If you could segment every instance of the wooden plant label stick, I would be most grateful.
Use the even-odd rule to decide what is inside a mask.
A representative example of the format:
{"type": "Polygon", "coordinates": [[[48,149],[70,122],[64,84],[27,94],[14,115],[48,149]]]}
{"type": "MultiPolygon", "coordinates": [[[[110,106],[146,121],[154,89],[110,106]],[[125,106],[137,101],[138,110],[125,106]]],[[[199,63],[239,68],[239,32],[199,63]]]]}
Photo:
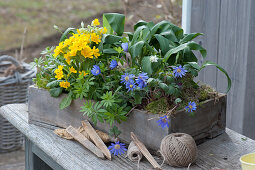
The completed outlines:
{"type": "Polygon", "coordinates": [[[100,158],[104,159],[105,158],[104,155],[100,149],[99,149],[91,142],[76,129],[74,127],[70,126],[66,128],[66,130],[71,136],[85,147],[88,149],[100,158]]]}
{"type": "Polygon", "coordinates": [[[153,167],[157,169],[161,169],[160,165],[158,164],[149,152],[143,143],[139,141],[136,135],[132,132],[131,133],[131,137],[134,143],[135,143],[138,148],[146,158],[152,165],[153,167]]]}
{"type": "Polygon", "coordinates": [[[86,121],[82,121],[82,125],[87,133],[91,139],[100,150],[101,148],[102,153],[103,152],[107,159],[111,160],[111,154],[109,150],[102,140],[98,135],[94,129],[89,122],[90,121],[84,120],[86,121]]]}

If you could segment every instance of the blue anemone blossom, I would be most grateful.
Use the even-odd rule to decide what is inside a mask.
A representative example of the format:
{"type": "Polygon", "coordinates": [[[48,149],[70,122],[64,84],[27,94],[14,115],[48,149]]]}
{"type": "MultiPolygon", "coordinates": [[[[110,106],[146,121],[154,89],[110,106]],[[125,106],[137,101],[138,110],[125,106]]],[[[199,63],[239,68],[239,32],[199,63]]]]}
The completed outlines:
{"type": "Polygon", "coordinates": [[[181,66],[177,66],[173,68],[173,72],[175,77],[177,78],[180,77],[185,76],[185,75],[187,71],[188,70],[186,70],[180,65],[181,66]]]}
{"type": "Polygon", "coordinates": [[[132,74],[125,73],[125,74],[121,76],[121,83],[124,83],[125,84],[129,82],[130,81],[132,81],[135,76],[132,74]]]}
{"type": "Polygon", "coordinates": [[[163,130],[166,126],[167,127],[169,128],[170,119],[165,115],[161,117],[159,117],[161,118],[157,121],[158,125],[162,127],[163,130]]]}
{"type": "Polygon", "coordinates": [[[125,144],[121,143],[118,141],[114,143],[110,143],[112,144],[107,148],[110,150],[111,154],[114,154],[116,156],[126,153],[124,152],[127,151],[125,144]]]}
{"type": "Polygon", "coordinates": [[[128,93],[130,91],[132,91],[136,88],[136,84],[135,84],[134,80],[130,80],[130,81],[126,83],[126,88],[128,89],[128,93]]]}
{"type": "Polygon", "coordinates": [[[137,79],[136,80],[137,85],[138,83],[138,87],[142,89],[143,88],[147,86],[147,81],[149,77],[148,77],[147,73],[142,72],[142,73],[139,74],[137,79]]]}
{"type": "Polygon", "coordinates": [[[100,74],[101,72],[100,67],[96,65],[94,65],[91,71],[92,74],[96,76],[100,74]]]}
{"type": "Polygon", "coordinates": [[[192,112],[196,110],[197,108],[196,103],[195,102],[191,102],[191,101],[187,104],[189,105],[184,108],[189,112],[192,112]]]}
{"type": "Polygon", "coordinates": [[[110,66],[108,66],[112,69],[113,69],[118,66],[118,64],[116,60],[112,60],[110,63],[110,66]]]}
{"type": "Polygon", "coordinates": [[[122,43],[121,45],[123,49],[123,51],[128,52],[128,43],[122,43]]]}

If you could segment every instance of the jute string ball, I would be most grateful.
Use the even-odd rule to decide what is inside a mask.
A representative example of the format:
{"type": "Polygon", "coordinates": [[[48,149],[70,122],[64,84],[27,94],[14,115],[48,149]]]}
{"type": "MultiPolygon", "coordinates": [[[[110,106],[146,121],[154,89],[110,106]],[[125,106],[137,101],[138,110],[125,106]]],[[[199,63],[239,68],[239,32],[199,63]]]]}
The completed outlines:
{"type": "Polygon", "coordinates": [[[171,134],[166,136],[162,139],[160,147],[160,151],[165,160],[165,162],[171,166],[182,167],[186,167],[193,163],[196,159],[197,153],[197,148],[196,144],[194,140],[190,135],[183,133],[173,133],[171,134]]]}

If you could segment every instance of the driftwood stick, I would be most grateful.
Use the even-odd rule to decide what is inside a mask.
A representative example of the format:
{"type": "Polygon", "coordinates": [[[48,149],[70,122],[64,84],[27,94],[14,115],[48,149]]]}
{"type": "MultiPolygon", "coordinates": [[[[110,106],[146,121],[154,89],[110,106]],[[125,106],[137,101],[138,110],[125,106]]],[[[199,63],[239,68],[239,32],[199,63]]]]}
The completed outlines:
{"type": "Polygon", "coordinates": [[[104,159],[105,158],[104,155],[100,149],[99,149],[91,142],[76,129],[74,127],[70,126],[65,130],[71,135],[71,136],[85,147],[88,149],[100,158],[104,159]]]}
{"type": "Polygon", "coordinates": [[[103,153],[106,157],[107,159],[111,160],[111,154],[109,150],[102,140],[98,135],[94,129],[91,125],[87,120],[83,121],[82,120],[82,125],[87,133],[91,139],[95,144],[103,153]]]}
{"type": "Polygon", "coordinates": [[[161,169],[160,165],[158,164],[149,152],[143,143],[139,141],[136,135],[132,132],[131,133],[131,137],[133,141],[136,145],[138,148],[146,158],[151,164],[154,168],[159,169],[161,169]]]}

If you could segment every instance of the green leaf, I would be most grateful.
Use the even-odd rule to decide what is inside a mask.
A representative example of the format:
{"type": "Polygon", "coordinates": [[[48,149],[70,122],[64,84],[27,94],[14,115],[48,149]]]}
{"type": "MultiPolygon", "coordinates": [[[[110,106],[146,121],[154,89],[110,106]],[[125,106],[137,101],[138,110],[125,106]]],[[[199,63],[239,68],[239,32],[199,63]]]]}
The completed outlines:
{"type": "Polygon", "coordinates": [[[147,56],[143,57],[141,64],[142,62],[142,70],[148,74],[149,75],[151,75],[153,73],[152,64],[150,60],[150,56],[147,56]]]}
{"type": "Polygon", "coordinates": [[[165,55],[166,52],[169,51],[170,47],[169,46],[169,40],[161,35],[157,34],[154,35],[158,41],[160,45],[160,50],[162,51],[162,55],[165,55]]]}
{"type": "Polygon", "coordinates": [[[137,92],[134,97],[135,101],[135,104],[141,104],[142,102],[143,97],[139,94],[137,92]]]}
{"type": "Polygon", "coordinates": [[[136,57],[138,56],[142,53],[142,49],[144,45],[144,41],[140,41],[136,43],[130,47],[130,53],[132,57],[133,61],[135,58],[136,57]]]}
{"type": "Polygon", "coordinates": [[[201,35],[203,35],[203,33],[192,33],[190,34],[185,34],[183,38],[180,40],[180,44],[182,44],[192,40],[198,36],[201,35]]]}
{"type": "Polygon", "coordinates": [[[117,35],[121,36],[122,35],[124,31],[125,17],[123,14],[113,13],[107,13],[103,15],[103,26],[107,28],[108,32],[106,33],[111,34],[113,33],[114,30],[117,34],[117,35]]]}
{"type": "Polygon", "coordinates": [[[68,92],[70,93],[64,98],[62,100],[59,105],[59,108],[62,110],[69,106],[70,106],[70,105],[72,101],[72,92],[68,92]]]}
{"type": "Polygon", "coordinates": [[[169,89],[168,85],[164,83],[160,83],[159,86],[159,87],[165,91],[166,93],[169,89]]]}
{"type": "Polygon", "coordinates": [[[49,90],[50,95],[53,97],[58,97],[62,92],[62,88],[58,87],[59,88],[53,88],[49,90]]]}
{"type": "Polygon", "coordinates": [[[115,50],[111,48],[106,48],[108,49],[103,49],[103,53],[108,54],[117,54],[119,53],[115,50]]]}
{"type": "MultiPolygon", "coordinates": [[[[203,47],[198,44],[194,42],[187,42],[189,43],[182,44],[174,48],[169,50],[165,55],[164,57],[166,62],[168,61],[171,56],[172,55],[177,53],[187,48],[189,48],[191,50],[196,50],[200,51],[201,54],[205,59],[206,55],[206,51],[203,47]]],[[[169,64],[173,64],[175,63],[171,63],[169,64]]]]}
{"type": "Polygon", "coordinates": [[[60,80],[55,80],[51,82],[49,82],[46,86],[46,87],[51,88],[57,87],[59,84],[60,80]]]}
{"type": "Polygon", "coordinates": [[[106,34],[105,33],[102,39],[103,43],[110,44],[114,44],[112,43],[119,42],[122,38],[122,37],[114,35],[106,34]]]}
{"type": "Polygon", "coordinates": [[[227,88],[226,93],[228,93],[231,87],[231,80],[228,74],[222,67],[215,63],[211,61],[205,61],[207,62],[203,63],[200,70],[201,70],[207,66],[215,66],[223,73],[224,73],[227,78],[228,83],[228,87],[227,88]]]}
{"type": "Polygon", "coordinates": [[[141,26],[149,24],[148,23],[148,22],[141,20],[139,20],[134,26],[134,30],[135,32],[137,28],[141,26]]]}
{"type": "Polygon", "coordinates": [[[66,29],[66,30],[62,35],[59,42],[61,42],[65,40],[67,37],[68,39],[67,35],[73,33],[74,33],[75,29],[76,28],[70,28],[66,29]]]}
{"type": "Polygon", "coordinates": [[[115,138],[119,136],[121,133],[121,131],[115,126],[111,128],[109,133],[110,135],[115,137],[115,138]]]}

